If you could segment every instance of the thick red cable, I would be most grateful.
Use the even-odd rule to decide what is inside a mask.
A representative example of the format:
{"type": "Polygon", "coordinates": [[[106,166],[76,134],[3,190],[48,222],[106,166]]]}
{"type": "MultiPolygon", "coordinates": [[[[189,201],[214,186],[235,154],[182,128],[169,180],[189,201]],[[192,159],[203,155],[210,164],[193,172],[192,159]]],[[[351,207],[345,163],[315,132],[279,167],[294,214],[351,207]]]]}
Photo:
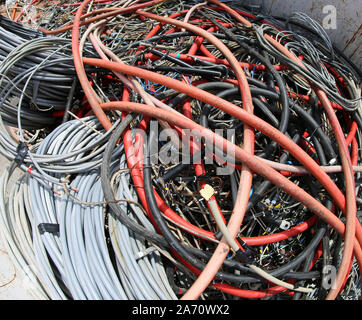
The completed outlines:
{"type": "MultiPolygon", "coordinates": [[[[198,88],[185,85],[179,81],[150,71],[130,66],[112,62],[106,62],[99,59],[87,58],[83,58],[84,63],[109,69],[146,79],[153,82],[161,84],[178,91],[186,94],[207,104],[209,104],[237,118],[258,130],[280,144],[284,148],[290,152],[308,171],[324,186],[338,206],[343,210],[345,209],[345,199],[343,194],[331,179],[319,166],[313,159],[289,138],[268,123],[253,115],[246,112],[230,102],[198,88]]],[[[360,235],[358,234],[360,240],[360,235]]]]}
{"type": "MultiPolygon", "coordinates": [[[[232,144],[235,151],[235,156],[238,161],[245,162],[255,173],[259,174],[269,180],[275,185],[280,188],[303,204],[328,224],[332,226],[341,236],[344,236],[345,226],[338,217],[337,217],[323,205],[302,189],[254,156],[248,153],[241,148],[234,145],[229,141],[209,130],[201,126],[189,119],[182,117],[178,117],[175,113],[139,103],[115,101],[113,102],[104,103],[100,106],[107,110],[121,110],[127,112],[134,112],[143,114],[157,119],[166,120],[184,129],[189,129],[210,142],[222,145],[224,151],[230,150],[232,144]]],[[[357,261],[362,261],[362,252],[358,242],[354,240],[354,248],[357,261]]]]}
{"type": "MultiPolygon", "coordinates": [[[[342,286],[348,271],[348,266],[352,256],[353,239],[356,232],[356,227],[361,231],[361,226],[356,217],[357,208],[356,203],[355,186],[352,166],[342,130],[327,95],[320,88],[314,87],[314,90],[322,103],[330,124],[334,132],[337,142],[340,154],[343,170],[345,177],[346,199],[346,206],[344,211],[346,218],[346,232],[345,243],[342,258],[335,282],[335,286],[333,286],[326,299],[335,299],[342,286]]],[[[285,47],[271,36],[264,34],[264,36],[276,49],[303,68],[306,68],[303,63],[285,47]]],[[[247,27],[251,27],[251,23],[229,7],[217,0],[209,0],[212,2],[223,8],[236,19],[247,27]]]]}
{"type": "MultiPolygon", "coordinates": [[[[322,99],[321,98],[321,100],[322,100],[322,99]]],[[[351,171],[352,171],[352,170],[351,169],[351,171]]]]}

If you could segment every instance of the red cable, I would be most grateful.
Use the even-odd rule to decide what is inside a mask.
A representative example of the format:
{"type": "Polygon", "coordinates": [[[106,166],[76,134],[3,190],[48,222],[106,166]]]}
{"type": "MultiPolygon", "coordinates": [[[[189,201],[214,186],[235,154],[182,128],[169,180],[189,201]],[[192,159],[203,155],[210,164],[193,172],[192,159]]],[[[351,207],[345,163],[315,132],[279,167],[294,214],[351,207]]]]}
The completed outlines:
{"type": "MultiPolygon", "coordinates": [[[[348,142],[350,139],[353,147],[353,150],[355,150],[355,146],[357,146],[357,143],[354,137],[355,136],[351,134],[353,128],[351,128],[351,133],[350,131],[351,137],[348,138],[348,142]]],[[[321,98],[322,103],[325,105],[326,103],[323,96],[321,98]]],[[[355,160],[355,151],[353,154],[353,163],[355,160]]],[[[344,201],[336,201],[338,205],[338,202],[339,202],[339,206],[344,201]]],[[[78,26],[72,28],[74,32],[74,28],[79,28],[79,23],[78,26]]],[[[149,14],[144,14],[142,15],[146,16],[149,14]]],[[[73,43],[73,51],[74,49],[74,41],[73,43]]],[[[322,176],[319,172],[318,175],[322,176]]],[[[74,33],[73,35],[73,41],[74,39],[74,33]]],[[[87,96],[87,97],[89,101],[89,96],[87,96]]],[[[349,157],[349,153],[347,158],[348,159],[349,157]]],[[[357,157],[358,159],[358,155],[357,153],[357,157]]],[[[332,188],[329,189],[333,189],[333,186],[332,188]]],[[[84,4],[83,2],[82,6],[84,4]]],[[[91,93],[90,96],[92,96],[91,93]]],[[[88,2],[90,1],[85,1],[88,2]]],[[[76,61],[76,56],[75,59],[76,61]]],[[[79,59],[80,61],[80,56],[79,59]]],[[[78,69],[77,72],[78,74],[78,69]]],[[[213,2],[215,2],[214,0],[213,2]]],[[[92,60],[91,58],[90,60],[92,60]]],[[[77,13],[78,15],[78,12],[77,13]]],[[[75,26],[75,23],[74,24],[75,26]]],[[[79,33],[78,34],[79,36],[79,33]]],[[[93,109],[93,106],[92,107],[93,109]]],[[[337,125],[338,127],[338,124],[337,125]]],[[[348,202],[347,203],[348,205],[348,202]]],[[[357,234],[358,236],[358,233],[357,234]]]]}
{"type": "Polygon", "coordinates": [[[146,79],[153,82],[161,84],[178,91],[185,93],[189,96],[220,109],[244,122],[265,134],[278,143],[287,150],[314,176],[315,176],[326,189],[340,208],[344,210],[345,202],[344,195],[326,173],[322,171],[317,163],[312,159],[298,146],[290,139],[284,135],[278,130],[261,119],[246,112],[233,104],[210,93],[195,87],[191,87],[181,83],[180,81],[146,70],[126,65],[122,65],[114,62],[106,62],[98,59],[84,58],[84,63],[95,66],[106,68],[123,73],[146,79]]]}
{"type": "MultiPolygon", "coordinates": [[[[242,162],[246,162],[249,167],[255,172],[263,176],[275,185],[279,187],[306,206],[328,224],[332,226],[341,236],[344,236],[345,226],[334,214],[302,189],[297,186],[292,182],[281,175],[276,171],[242,149],[236,146],[235,151],[236,159],[242,162]]],[[[231,143],[213,132],[188,119],[178,116],[172,112],[154,107],[137,103],[129,102],[123,102],[119,101],[115,102],[102,103],[102,107],[106,110],[121,110],[127,112],[134,112],[146,115],[158,119],[168,121],[182,128],[186,129],[195,130],[194,132],[199,134],[206,139],[218,143],[226,148],[231,143]]],[[[354,241],[354,246],[356,257],[359,261],[362,261],[362,252],[358,242],[354,241]]]]}
{"type": "MultiPolygon", "coordinates": [[[[102,104],[102,108],[119,109],[129,112],[131,111],[148,115],[148,116],[163,120],[167,119],[181,127],[192,129],[192,126],[198,127],[201,132],[203,132],[203,137],[205,134],[205,129],[192,122],[192,124],[187,124],[187,120],[181,118],[177,119],[177,116],[173,113],[165,110],[161,110],[154,107],[148,106],[143,105],[135,103],[127,103],[123,104],[119,102],[111,102],[109,103],[102,104]]],[[[323,211],[327,212],[332,215],[331,219],[335,220],[332,225],[342,236],[344,233],[344,224],[337,220],[333,219],[332,217],[337,218],[317,201],[316,201],[307,194],[301,189],[299,191],[299,193],[304,193],[305,198],[312,198],[308,201],[314,202],[314,205],[308,203],[303,200],[299,197],[298,191],[292,195],[291,190],[294,186],[297,189],[300,189],[287,179],[284,183],[279,184],[271,177],[264,176],[280,187],[283,185],[286,189],[286,184],[291,184],[290,188],[288,193],[308,207],[317,214],[323,219],[325,219],[325,216],[320,214],[319,212],[315,210],[317,206],[320,206],[323,211]]],[[[358,243],[356,241],[354,244],[355,255],[360,265],[360,263],[362,258],[361,254],[362,254],[358,243]]],[[[266,168],[259,170],[253,165],[250,164],[253,162],[248,162],[249,166],[258,173],[262,172],[266,175],[266,168]]],[[[214,133],[210,131],[210,136],[214,135],[214,133]]],[[[243,159],[236,157],[241,161],[243,159]]],[[[251,155],[245,154],[246,157],[251,155]]],[[[329,223],[328,221],[325,222],[329,223]]]]}
{"type": "MultiPolygon", "coordinates": [[[[317,95],[321,101],[330,124],[334,132],[336,138],[340,153],[344,175],[345,175],[346,197],[345,203],[346,207],[344,212],[346,216],[346,231],[345,244],[343,252],[342,259],[337,275],[336,284],[336,288],[332,288],[328,294],[327,299],[335,299],[342,285],[348,271],[348,265],[353,253],[353,242],[356,232],[356,226],[361,231],[361,226],[356,216],[357,207],[356,206],[356,198],[354,190],[354,177],[349,154],[346,145],[343,132],[329,100],[325,93],[319,88],[313,88],[317,95]]],[[[305,68],[304,64],[297,58],[286,48],[280,43],[273,38],[266,34],[264,34],[265,38],[277,49],[283,54],[303,68],[305,68]]],[[[251,23],[243,18],[233,10],[216,0],[209,0],[212,2],[222,7],[226,8],[227,12],[229,13],[239,21],[250,27],[251,23]]],[[[359,238],[361,244],[361,238],[359,238]]]]}

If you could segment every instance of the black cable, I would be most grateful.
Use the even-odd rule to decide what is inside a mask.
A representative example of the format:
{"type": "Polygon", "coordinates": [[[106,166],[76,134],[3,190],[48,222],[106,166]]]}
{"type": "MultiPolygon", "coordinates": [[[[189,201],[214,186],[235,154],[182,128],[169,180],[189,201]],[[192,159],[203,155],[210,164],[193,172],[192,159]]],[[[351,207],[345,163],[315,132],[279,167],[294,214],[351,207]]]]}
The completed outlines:
{"type": "Polygon", "coordinates": [[[135,221],[128,217],[126,213],[117,205],[112,188],[110,184],[110,175],[109,170],[111,161],[112,153],[116,145],[119,138],[136,116],[130,113],[120,124],[110,138],[107,144],[106,148],[102,162],[101,169],[101,177],[102,187],[104,194],[105,200],[107,201],[111,211],[117,220],[121,221],[123,224],[140,236],[163,247],[168,245],[162,236],[150,231],[136,223],[135,221]]]}
{"type": "MultiPolygon", "coordinates": [[[[156,126],[150,126],[150,131],[148,141],[145,141],[144,153],[145,165],[143,170],[144,186],[145,193],[149,208],[156,223],[169,245],[184,259],[193,265],[197,269],[202,270],[206,265],[194,256],[195,249],[192,253],[186,250],[179,242],[172,233],[159,210],[154,194],[152,184],[149,147],[151,143],[157,143],[154,130],[156,126]]],[[[270,272],[273,276],[280,276],[287,273],[295,266],[300,264],[305,259],[308,254],[315,249],[324,233],[324,230],[319,230],[304,251],[296,258],[292,261],[277,269],[270,272]]],[[[257,276],[240,276],[219,271],[216,276],[216,279],[239,283],[248,282],[253,282],[257,279],[262,281],[265,279],[261,279],[257,276]]],[[[236,268],[240,268],[242,270],[250,272],[251,271],[240,263],[234,262],[236,268]]]]}

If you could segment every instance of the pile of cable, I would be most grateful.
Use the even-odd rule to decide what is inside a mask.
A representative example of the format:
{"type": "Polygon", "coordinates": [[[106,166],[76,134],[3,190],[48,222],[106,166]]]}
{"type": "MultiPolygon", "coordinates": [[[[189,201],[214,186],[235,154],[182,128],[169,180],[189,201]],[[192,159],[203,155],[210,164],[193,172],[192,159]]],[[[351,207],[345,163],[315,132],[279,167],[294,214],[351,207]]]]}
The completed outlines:
{"type": "MultiPolygon", "coordinates": [[[[60,181],[58,184],[49,184],[46,175],[42,181],[29,175],[21,176],[9,197],[8,210],[5,210],[5,194],[9,176],[12,172],[13,167],[2,175],[1,204],[8,216],[2,216],[1,223],[2,234],[8,246],[8,250],[21,270],[28,269],[33,290],[36,297],[58,299],[171,299],[176,297],[169,284],[157,250],[142,239],[135,235],[112,216],[104,214],[105,207],[98,166],[89,158],[91,168],[78,165],[74,171],[65,166],[50,176],[60,181]],[[109,244],[107,239],[111,240],[112,251],[108,249],[109,244]]],[[[95,116],[86,118],[81,121],[73,120],[61,125],[44,139],[37,150],[37,155],[46,155],[49,159],[62,157],[75,165],[89,149],[94,155],[94,160],[101,157],[95,149],[101,149],[106,136],[95,116]]],[[[130,204],[130,215],[138,223],[144,223],[145,227],[154,230],[152,224],[146,219],[135,198],[135,192],[130,185],[128,173],[125,169],[125,158],[124,154],[119,158],[123,150],[122,144],[113,153],[113,158],[118,160],[111,166],[119,170],[113,173],[117,198],[122,201],[121,208],[130,204]]]]}
{"type": "MultiPolygon", "coordinates": [[[[39,129],[49,127],[58,123],[62,120],[62,111],[74,103],[74,98],[78,83],[75,73],[71,50],[71,40],[58,37],[45,37],[41,32],[26,28],[4,17],[0,16],[1,49],[0,66],[1,82],[0,86],[1,94],[1,114],[4,124],[21,129],[39,129]]],[[[91,57],[93,52],[85,52],[91,57]]]]}
{"type": "MultiPolygon", "coordinates": [[[[27,272],[35,295],[40,298],[61,299],[205,299],[358,300],[361,294],[362,233],[360,218],[362,199],[360,186],[361,118],[360,70],[335,48],[322,28],[308,16],[298,13],[288,19],[250,14],[216,0],[187,2],[155,0],[146,2],[86,0],[78,4],[59,3],[52,20],[40,15],[35,21],[42,36],[14,47],[2,60],[3,101],[0,152],[12,162],[1,178],[1,236],[16,265],[27,272]],[[10,177],[17,166],[24,172],[7,198],[5,190],[10,188],[10,177]],[[24,72],[14,61],[24,57],[33,63],[24,72]],[[31,103],[39,106],[29,126],[31,103]],[[4,109],[15,95],[18,107],[4,109]],[[61,111],[62,122],[53,112],[61,111]],[[62,78],[62,84],[51,82],[62,78]]],[[[21,13],[15,20],[27,23],[21,13]]],[[[12,30],[22,27],[11,22],[12,30]]]]}

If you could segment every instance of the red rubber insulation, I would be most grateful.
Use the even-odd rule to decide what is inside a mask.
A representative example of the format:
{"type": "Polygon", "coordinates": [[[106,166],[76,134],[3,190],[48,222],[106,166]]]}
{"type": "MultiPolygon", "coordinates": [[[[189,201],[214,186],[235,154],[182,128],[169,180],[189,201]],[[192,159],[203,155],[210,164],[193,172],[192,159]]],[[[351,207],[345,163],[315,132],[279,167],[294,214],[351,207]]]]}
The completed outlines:
{"type": "MultiPolygon", "coordinates": [[[[345,209],[344,213],[346,217],[346,233],[342,258],[337,274],[337,278],[334,283],[335,284],[329,292],[326,299],[331,300],[335,299],[339,291],[341,290],[344,280],[348,274],[348,267],[353,254],[353,243],[357,227],[361,231],[361,226],[356,216],[357,211],[355,189],[354,176],[351,161],[342,130],[331,104],[326,94],[319,88],[312,86],[316,94],[321,101],[336,138],[340,154],[345,180],[346,197],[345,202],[345,209]]],[[[276,49],[303,68],[306,68],[299,59],[294,56],[289,50],[272,37],[264,33],[264,36],[276,49]]],[[[226,9],[226,11],[239,21],[250,27],[251,23],[242,17],[229,7],[217,0],[209,0],[212,2],[226,9]]]]}
{"type": "MultiPolygon", "coordinates": [[[[344,236],[345,226],[342,221],[324,206],[305,191],[286,178],[254,156],[248,153],[238,146],[234,146],[236,159],[242,162],[246,162],[248,166],[256,173],[261,175],[272,182],[273,184],[282,189],[304,205],[328,224],[332,226],[341,236],[344,236]]],[[[209,141],[223,145],[225,151],[232,145],[229,141],[217,135],[212,131],[201,126],[189,119],[179,117],[172,112],[143,104],[128,102],[115,101],[101,104],[101,107],[105,110],[119,110],[127,112],[134,112],[146,115],[161,120],[166,120],[182,128],[193,130],[209,141]]],[[[354,247],[357,261],[362,261],[362,252],[358,242],[354,240],[354,247]]]]}
{"type": "Polygon", "coordinates": [[[284,148],[290,152],[308,171],[316,177],[331,195],[338,206],[344,208],[345,203],[343,194],[336,186],[327,174],[321,170],[317,164],[298,146],[290,139],[281,133],[272,126],[261,119],[248,113],[227,101],[195,87],[191,87],[181,83],[180,81],[173,79],[145,70],[126,65],[122,65],[112,62],[104,62],[98,59],[83,58],[85,63],[111,69],[120,72],[143,78],[147,78],[149,81],[156,82],[187,94],[192,97],[218,108],[232,115],[257,129],[279,143],[284,148]]]}

